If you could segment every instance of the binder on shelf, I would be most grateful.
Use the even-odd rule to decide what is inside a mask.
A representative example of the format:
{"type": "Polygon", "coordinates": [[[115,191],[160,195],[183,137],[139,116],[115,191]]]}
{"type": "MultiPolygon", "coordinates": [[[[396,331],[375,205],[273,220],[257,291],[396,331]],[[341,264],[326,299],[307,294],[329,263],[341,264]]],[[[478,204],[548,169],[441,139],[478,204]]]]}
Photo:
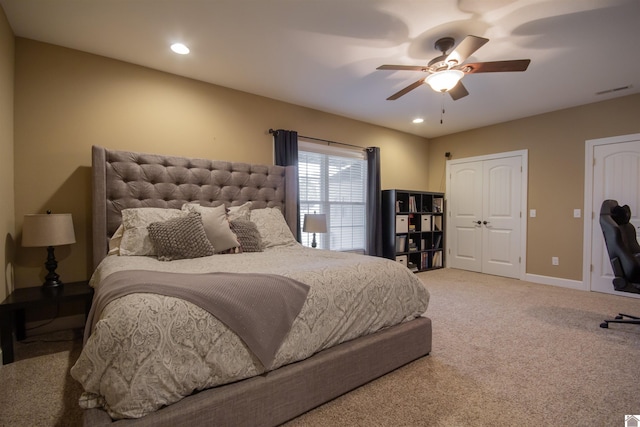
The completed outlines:
{"type": "Polygon", "coordinates": [[[405,252],[406,250],[406,241],[407,237],[404,235],[400,235],[402,236],[396,236],[396,252],[405,252]]]}

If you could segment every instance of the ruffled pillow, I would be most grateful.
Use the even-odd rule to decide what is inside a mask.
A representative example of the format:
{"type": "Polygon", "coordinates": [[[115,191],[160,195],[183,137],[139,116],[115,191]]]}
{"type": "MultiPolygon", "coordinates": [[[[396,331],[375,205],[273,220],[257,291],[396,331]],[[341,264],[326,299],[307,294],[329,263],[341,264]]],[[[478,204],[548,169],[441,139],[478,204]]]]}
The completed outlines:
{"type": "Polygon", "coordinates": [[[259,231],[262,241],[262,248],[264,249],[272,247],[293,245],[298,243],[292,233],[280,210],[276,208],[253,209],[250,216],[251,221],[255,223],[259,231]]]}
{"type": "Polygon", "coordinates": [[[149,237],[157,252],[158,260],[163,261],[169,261],[183,259],[188,259],[209,256],[214,254],[214,249],[207,237],[200,214],[198,213],[189,213],[186,217],[170,219],[162,222],[154,222],[148,226],[149,237]]]}
{"type": "Polygon", "coordinates": [[[122,220],[123,232],[119,247],[119,255],[128,256],[151,256],[156,255],[155,249],[149,238],[147,227],[152,223],[164,221],[175,218],[186,217],[189,213],[176,209],[171,209],[146,207],[147,208],[131,208],[122,210],[122,220]]]}

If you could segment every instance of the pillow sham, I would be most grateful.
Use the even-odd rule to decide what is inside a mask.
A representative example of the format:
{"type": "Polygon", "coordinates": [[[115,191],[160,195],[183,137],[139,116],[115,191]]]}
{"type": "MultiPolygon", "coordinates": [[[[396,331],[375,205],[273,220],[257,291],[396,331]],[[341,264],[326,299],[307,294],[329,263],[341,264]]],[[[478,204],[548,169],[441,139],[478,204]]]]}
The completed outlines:
{"type": "Polygon", "coordinates": [[[236,236],[231,229],[227,217],[225,205],[214,207],[204,207],[200,205],[191,203],[187,203],[182,206],[183,211],[200,213],[206,235],[214,249],[215,253],[219,253],[240,246],[236,236]]]}
{"type": "Polygon", "coordinates": [[[237,237],[240,244],[240,252],[262,252],[262,240],[256,224],[249,220],[237,219],[230,221],[230,225],[231,229],[237,237]]]}
{"type": "Polygon", "coordinates": [[[250,215],[252,202],[247,202],[239,206],[232,206],[227,209],[227,213],[229,221],[233,220],[238,219],[250,220],[250,215]]]}
{"type": "Polygon", "coordinates": [[[179,217],[160,222],[151,223],[148,227],[149,237],[157,252],[158,260],[163,261],[169,261],[183,259],[188,259],[209,256],[214,254],[214,249],[207,237],[200,214],[192,212],[185,217],[179,217]]]}
{"type": "Polygon", "coordinates": [[[107,255],[120,255],[120,246],[122,238],[124,232],[124,228],[122,223],[116,230],[113,235],[109,240],[108,245],[108,251],[107,255]]]}
{"type": "Polygon", "coordinates": [[[152,223],[164,221],[175,218],[185,217],[189,213],[176,209],[171,209],[147,207],[145,208],[131,208],[122,210],[122,225],[124,230],[120,244],[119,255],[126,256],[151,256],[156,255],[155,249],[149,238],[147,227],[152,223]]]}
{"type": "Polygon", "coordinates": [[[255,223],[259,231],[262,241],[262,249],[272,247],[293,245],[298,243],[292,233],[284,217],[279,209],[275,208],[252,209],[250,217],[251,221],[255,223]]]}

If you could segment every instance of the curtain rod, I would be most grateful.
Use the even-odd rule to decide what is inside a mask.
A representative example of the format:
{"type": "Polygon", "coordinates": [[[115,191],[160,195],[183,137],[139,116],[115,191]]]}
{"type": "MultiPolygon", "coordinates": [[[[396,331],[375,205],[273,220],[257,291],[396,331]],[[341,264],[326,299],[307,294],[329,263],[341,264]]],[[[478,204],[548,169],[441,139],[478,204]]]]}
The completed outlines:
{"type": "MultiPolygon", "coordinates": [[[[339,142],[323,139],[312,137],[301,135],[298,136],[301,138],[308,139],[327,143],[328,144],[335,144],[347,146],[352,147],[363,150],[364,151],[368,149],[368,147],[363,147],[351,144],[350,144],[339,142]]],[[[274,135],[277,131],[278,130],[269,129],[269,133],[274,135]]]]}

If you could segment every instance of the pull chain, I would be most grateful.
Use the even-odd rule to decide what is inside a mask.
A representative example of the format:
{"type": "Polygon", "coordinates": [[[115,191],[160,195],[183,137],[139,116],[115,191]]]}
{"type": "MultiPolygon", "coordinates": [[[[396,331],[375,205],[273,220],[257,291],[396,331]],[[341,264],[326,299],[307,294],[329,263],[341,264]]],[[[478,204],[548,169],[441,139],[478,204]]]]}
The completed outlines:
{"type": "Polygon", "coordinates": [[[445,92],[442,92],[441,105],[441,116],[440,123],[443,124],[443,118],[445,113],[444,104],[445,92]]]}

